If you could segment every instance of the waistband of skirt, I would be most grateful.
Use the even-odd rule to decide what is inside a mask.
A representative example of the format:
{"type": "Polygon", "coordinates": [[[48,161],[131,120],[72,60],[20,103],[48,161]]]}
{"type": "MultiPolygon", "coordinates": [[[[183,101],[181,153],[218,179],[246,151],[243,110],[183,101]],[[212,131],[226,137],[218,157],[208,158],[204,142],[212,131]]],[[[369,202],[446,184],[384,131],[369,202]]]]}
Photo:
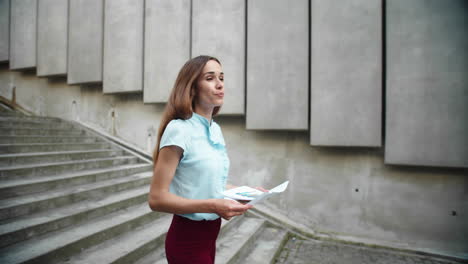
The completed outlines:
{"type": "Polygon", "coordinates": [[[197,225],[198,224],[200,225],[215,224],[221,221],[221,218],[218,218],[214,220],[193,220],[180,215],[174,214],[173,216],[173,220],[178,222],[182,222],[184,223],[197,225]]]}

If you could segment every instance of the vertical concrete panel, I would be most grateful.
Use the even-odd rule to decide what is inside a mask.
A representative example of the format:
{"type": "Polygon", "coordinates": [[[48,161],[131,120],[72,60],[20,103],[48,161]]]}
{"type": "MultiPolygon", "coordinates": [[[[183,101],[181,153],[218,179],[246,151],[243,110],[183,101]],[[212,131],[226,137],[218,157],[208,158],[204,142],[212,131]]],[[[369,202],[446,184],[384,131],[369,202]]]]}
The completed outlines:
{"type": "Polygon", "coordinates": [[[457,167],[468,167],[468,33],[468,6],[465,0],[440,1],[436,0],[388,0],[387,5],[387,73],[385,162],[391,164],[400,164],[457,167]]]}
{"type": "Polygon", "coordinates": [[[217,57],[221,62],[225,76],[225,101],[221,111],[222,114],[244,114],[245,103],[245,39],[246,35],[245,28],[245,0],[193,0],[192,31],[192,58],[201,55],[209,55],[217,57]]]}
{"type": "Polygon", "coordinates": [[[37,75],[41,76],[62,75],[67,73],[67,52],[68,30],[68,1],[58,0],[38,0],[38,12],[37,47],[37,75]]]}
{"type": "Polygon", "coordinates": [[[105,93],[131,92],[136,91],[142,91],[143,87],[143,50],[144,0],[113,0],[111,1],[105,1],[104,46],[104,60],[103,89],[105,93]]]}
{"type": "Polygon", "coordinates": [[[36,38],[37,26],[36,22],[37,16],[37,0],[12,0],[11,3],[10,52],[10,69],[23,69],[36,67],[36,38]]]}
{"type": "Polygon", "coordinates": [[[312,145],[353,146],[381,146],[382,86],[382,2],[373,0],[362,0],[337,2],[331,1],[312,0],[311,5],[311,122],[310,134],[312,145]]]}
{"type": "Polygon", "coordinates": [[[68,83],[71,84],[95,82],[102,82],[103,54],[103,31],[104,25],[103,21],[104,11],[104,0],[70,0],[69,25],[68,68],[68,83]]]}
{"type": "Polygon", "coordinates": [[[10,0],[0,0],[0,62],[8,61],[9,59],[9,39],[10,17],[10,0]]]}
{"type": "Polygon", "coordinates": [[[309,5],[307,0],[290,1],[276,0],[257,0],[248,2],[247,19],[247,124],[247,129],[274,129],[303,130],[308,128],[308,100],[309,96],[308,77],[309,73],[308,60],[309,55],[308,50],[309,39],[308,16],[309,5]]]}
{"type": "Polygon", "coordinates": [[[191,0],[146,0],[145,7],[145,17],[144,84],[144,102],[148,103],[157,102],[167,102],[168,98],[176,79],[179,70],[190,57],[190,14],[191,0]]]}

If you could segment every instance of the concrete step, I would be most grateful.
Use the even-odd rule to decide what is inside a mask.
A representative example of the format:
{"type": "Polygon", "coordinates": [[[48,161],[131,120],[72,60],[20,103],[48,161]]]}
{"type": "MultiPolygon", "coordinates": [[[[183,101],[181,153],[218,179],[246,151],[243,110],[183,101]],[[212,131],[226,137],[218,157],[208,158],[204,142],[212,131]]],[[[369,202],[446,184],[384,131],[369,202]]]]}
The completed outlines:
{"type": "Polygon", "coordinates": [[[45,128],[8,128],[2,127],[4,128],[0,128],[0,136],[63,136],[61,135],[74,136],[85,135],[87,131],[74,128],[72,129],[67,129],[45,128]]]}
{"type": "Polygon", "coordinates": [[[40,193],[0,200],[0,220],[3,224],[9,221],[2,221],[10,218],[10,221],[16,217],[22,216],[50,209],[68,205],[88,199],[96,199],[105,197],[115,192],[150,184],[152,175],[152,171],[134,174],[134,175],[87,184],[83,185],[73,186],[56,190],[52,190],[40,193]]]}
{"type": "Polygon", "coordinates": [[[0,144],[13,144],[36,143],[91,143],[102,142],[103,140],[97,137],[80,135],[80,136],[37,136],[39,135],[31,136],[20,136],[14,135],[16,136],[4,136],[0,137],[0,144]]]}
{"type": "Polygon", "coordinates": [[[9,120],[1,121],[0,124],[0,128],[31,128],[52,129],[52,128],[59,129],[72,129],[76,127],[71,123],[63,122],[52,122],[47,120],[43,121],[34,121],[24,120],[12,119],[14,120],[9,120]]]}
{"type": "Polygon", "coordinates": [[[47,152],[37,153],[31,153],[9,154],[0,154],[0,170],[2,166],[3,167],[16,165],[29,164],[60,162],[79,160],[94,159],[100,158],[121,156],[125,154],[123,150],[98,150],[70,151],[47,152]]]}
{"type": "MultiPolygon", "coordinates": [[[[160,245],[149,253],[145,255],[141,255],[139,259],[132,262],[134,264],[167,264],[167,261],[165,253],[165,246],[163,242],[161,245],[160,245]]],[[[224,236],[230,231],[238,227],[242,221],[244,217],[243,216],[239,216],[229,220],[231,221],[222,220],[221,229],[218,238],[219,239],[224,236]]]]}
{"type": "Polygon", "coordinates": [[[234,263],[239,264],[245,263],[258,264],[275,263],[275,259],[279,256],[282,248],[287,241],[288,237],[288,231],[274,227],[265,227],[262,231],[260,235],[254,240],[247,253],[247,255],[239,257],[234,263]]]}
{"type": "Polygon", "coordinates": [[[100,217],[118,210],[146,202],[148,193],[148,186],[144,186],[115,193],[102,199],[94,200],[86,200],[66,207],[56,208],[35,214],[17,218],[12,222],[0,225],[0,248],[41,235],[45,233],[54,231],[78,224],[95,218],[100,217]]]}
{"type": "Polygon", "coordinates": [[[133,174],[151,171],[151,165],[143,163],[138,164],[129,164],[99,169],[77,171],[73,173],[69,172],[59,175],[41,177],[30,179],[20,179],[0,182],[0,199],[5,199],[22,195],[32,194],[49,190],[74,186],[96,182],[114,178],[123,177],[133,174]]]}
{"type": "Polygon", "coordinates": [[[135,261],[133,264],[168,264],[165,253],[165,247],[164,243],[148,254],[135,261]]]}
{"type": "Polygon", "coordinates": [[[106,241],[105,242],[83,251],[80,254],[73,256],[64,263],[70,264],[79,263],[97,264],[106,263],[122,264],[129,263],[133,263],[143,256],[153,251],[160,246],[164,244],[167,231],[171,223],[172,215],[168,214],[145,225],[141,226],[122,235],[106,241]]]}
{"type": "Polygon", "coordinates": [[[0,116],[23,116],[25,115],[19,112],[15,111],[9,107],[0,103],[0,116]]]}
{"type": "Polygon", "coordinates": [[[76,127],[70,123],[53,123],[45,122],[47,123],[33,122],[9,121],[7,122],[0,122],[0,129],[11,128],[17,129],[24,128],[46,129],[53,129],[51,128],[60,129],[73,129],[76,127]]]}
{"type": "Polygon", "coordinates": [[[25,262],[32,263],[63,263],[66,259],[80,251],[95,245],[146,224],[160,217],[160,214],[151,211],[146,202],[144,203],[127,209],[121,210],[87,222],[80,225],[73,226],[67,229],[47,234],[0,249],[0,263],[21,263],[25,262]]]}
{"type": "Polygon", "coordinates": [[[221,229],[218,236],[218,240],[222,237],[226,236],[231,231],[236,229],[244,219],[246,217],[243,215],[239,216],[237,216],[228,221],[223,219],[222,220],[221,229]]]}
{"type": "Polygon", "coordinates": [[[248,217],[244,217],[239,226],[231,230],[224,235],[218,239],[217,244],[216,257],[215,262],[218,264],[228,264],[235,263],[238,259],[240,257],[246,254],[249,250],[253,243],[261,233],[262,229],[265,224],[265,220],[257,218],[248,217]]]}
{"type": "Polygon", "coordinates": [[[32,116],[28,116],[21,114],[8,114],[6,115],[0,114],[0,123],[5,121],[9,121],[14,120],[12,121],[27,122],[31,121],[34,122],[56,122],[54,123],[60,122],[58,123],[64,122],[64,121],[58,118],[50,117],[32,116]]]}
{"type": "Polygon", "coordinates": [[[0,180],[4,181],[8,180],[29,179],[44,176],[60,175],[65,173],[86,170],[103,168],[128,164],[134,164],[138,162],[138,158],[134,156],[128,155],[126,156],[112,157],[86,160],[70,161],[49,163],[45,163],[22,165],[16,165],[8,167],[4,167],[0,168],[0,180]]]}
{"type": "Polygon", "coordinates": [[[68,151],[86,150],[101,149],[111,149],[111,144],[104,142],[98,143],[50,143],[44,144],[40,143],[22,144],[0,144],[0,154],[15,153],[22,153],[45,152],[68,151]]]}

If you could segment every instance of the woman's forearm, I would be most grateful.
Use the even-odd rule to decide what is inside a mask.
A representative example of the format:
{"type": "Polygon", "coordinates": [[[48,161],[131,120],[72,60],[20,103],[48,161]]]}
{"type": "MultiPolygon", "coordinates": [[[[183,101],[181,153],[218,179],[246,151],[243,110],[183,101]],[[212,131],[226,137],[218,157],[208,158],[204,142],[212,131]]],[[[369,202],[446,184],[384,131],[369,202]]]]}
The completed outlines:
{"type": "Polygon", "coordinates": [[[157,211],[175,214],[205,213],[214,213],[227,220],[234,216],[240,215],[252,207],[252,205],[245,205],[235,201],[222,199],[187,199],[168,192],[161,192],[157,194],[150,194],[149,203],[152,210],[157,211]]]}
{"type": "Polygon", "coordinates": [[[157,211],[176,214],[205,213],[214,213],[216,210],[215,202],[216,203],[215,199],[189,199],[181,197],[166,191],[161,191],[157,193],[149,195],[149,205],[152,210],[157,211]]]}

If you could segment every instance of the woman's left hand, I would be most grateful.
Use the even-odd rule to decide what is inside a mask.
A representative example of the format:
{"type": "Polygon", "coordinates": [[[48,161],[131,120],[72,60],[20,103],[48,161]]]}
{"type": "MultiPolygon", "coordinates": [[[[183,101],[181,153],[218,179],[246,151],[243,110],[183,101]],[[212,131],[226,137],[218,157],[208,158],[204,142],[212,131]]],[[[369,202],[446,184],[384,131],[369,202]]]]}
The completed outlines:
{"type": "Polygon", "coordinates": [[[236,216],[241,215],[247,211],[248,209],[252,208],[252,205],[249,205],[243,204],[233,200],[219,199],[214,199],[214,212],[223,218],[229,221],[232,217],[236,216]]]}

